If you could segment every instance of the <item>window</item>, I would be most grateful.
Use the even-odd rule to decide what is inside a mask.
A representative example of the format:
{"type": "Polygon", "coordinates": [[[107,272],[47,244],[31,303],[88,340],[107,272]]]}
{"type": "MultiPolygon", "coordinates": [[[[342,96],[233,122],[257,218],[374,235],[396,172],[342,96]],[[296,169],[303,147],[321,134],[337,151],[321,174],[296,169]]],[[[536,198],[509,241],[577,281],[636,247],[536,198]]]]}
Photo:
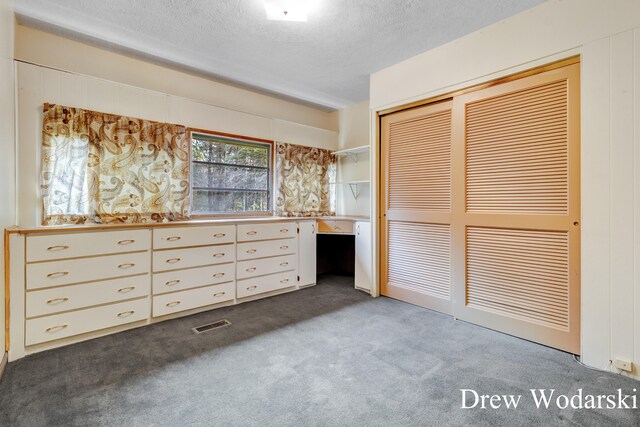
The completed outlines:
{"type": "Polygon", "coordinates": [[[261,142],[201,133],[191,133],[192,159],[192,214],[241,213],[267,213],[271,211],[271,156],[272,144],[268,142],[261,142]]]}

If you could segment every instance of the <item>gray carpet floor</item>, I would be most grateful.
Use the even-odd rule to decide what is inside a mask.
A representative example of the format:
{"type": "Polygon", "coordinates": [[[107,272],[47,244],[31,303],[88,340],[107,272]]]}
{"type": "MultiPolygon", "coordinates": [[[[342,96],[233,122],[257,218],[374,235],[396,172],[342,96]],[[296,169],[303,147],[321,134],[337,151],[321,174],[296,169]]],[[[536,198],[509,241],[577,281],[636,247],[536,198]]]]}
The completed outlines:
{"type": "Polygon", "coordinates": [[[586,369],[573,361],[571,355],[473,325],[418,307],[387,298],[373,299],[352,288],[352,278],[334,276],[321,278],[318,285],[301,291],[169,321],[34,355],[9,364],[0,384],[0,426],[93,426],[102,425],[125,426],[346,426],[491,425],[640,425],[640,410],[626,409],[537,409],[528,390],[544,388],[571,395],[582,387],[584,394],[613,394],[620,388],[631,395],[640,382],[618,375],[586,369]],[[460,389],[473,389],[482,394],[523,394],[517,409],[461,409],[462,399],[460,389]],[[233,325],[215,331],[197,335],[190,331],[192,327],[225,318],[233,325]]]}

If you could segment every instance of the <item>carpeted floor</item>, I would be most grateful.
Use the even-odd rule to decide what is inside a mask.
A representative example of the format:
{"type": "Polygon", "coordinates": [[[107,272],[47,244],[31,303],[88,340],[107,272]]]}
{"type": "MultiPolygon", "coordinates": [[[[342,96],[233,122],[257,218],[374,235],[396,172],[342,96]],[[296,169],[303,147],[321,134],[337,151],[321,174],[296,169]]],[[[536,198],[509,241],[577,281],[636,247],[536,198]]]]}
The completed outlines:
{"type": "Polygon", "coordinates": [[[200,425],[215,426],[382,426],[425,425],[640,425],[640,409],[557,409],[536,409],[529,389],[552,389],[570,396],[582,388],[584,394],[616,394],[618,389],[631,395],[640,385],[637,381],[621,376],[587,369],[576,364],[568,354],[459,321],[419,307],[386,298],[373,299],[352,288],[352,278],[324,276],[314,288],[174,320],[30,356],[9,365],[0,384],[0,426],[30,426],[152,426],[200,425]],[[461,409],[461,389],[472,389],[481,394],[522,394],[517,409],[461,409]],[[190,328],[224,318],[229,319],[233,325],[196,336],[190,328]]]}

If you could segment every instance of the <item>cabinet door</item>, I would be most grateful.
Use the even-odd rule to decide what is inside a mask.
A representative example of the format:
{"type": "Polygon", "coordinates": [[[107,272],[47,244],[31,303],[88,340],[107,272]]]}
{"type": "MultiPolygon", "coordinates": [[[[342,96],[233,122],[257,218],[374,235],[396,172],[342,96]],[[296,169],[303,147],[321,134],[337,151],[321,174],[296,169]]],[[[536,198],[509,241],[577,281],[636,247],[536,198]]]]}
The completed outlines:
{"type": "Polygon", "coordinates": [[[371,274],[372,276],[371,269],[372,268],[371,261],[372,248],[371,247],[371,230],[369,222],[356,222],[355,255],[355,287],[362,290],[371,291],[371,274]]]}
{"type": "Polygon", "coordinates": [[[316,283],[316,234],[317,228],[316,221],[302,221],[298,223],[299,229],[299,240],[298,244],[299,248],[298,252],[299,262],[299,286],[304,286],[311,285],[316,283]]]}

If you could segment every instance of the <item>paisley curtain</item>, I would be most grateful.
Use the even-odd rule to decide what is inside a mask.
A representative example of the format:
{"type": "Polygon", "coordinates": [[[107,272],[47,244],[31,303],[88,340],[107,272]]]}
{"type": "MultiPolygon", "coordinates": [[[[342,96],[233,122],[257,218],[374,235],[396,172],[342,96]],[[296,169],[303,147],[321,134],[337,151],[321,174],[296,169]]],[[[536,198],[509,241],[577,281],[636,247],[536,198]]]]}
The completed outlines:
{"type": "Polygon", "coordinates": [[[298,217],[335,215],[335,193],[336,159],[330,151],[322,149],[277,142],[276,147],[276,159],[275,178],[277,195],[276,200],[276,215],[298,217]]]}
{"type": "Polygon", "coordinates": [[[130,223],[181,220],[188,218],[190,194],[189,177],[189,141],[185,126],[161,123],[51,104],[44,104],[41,187],[43,199],[43,225],[95,223],[130,223]]]}

